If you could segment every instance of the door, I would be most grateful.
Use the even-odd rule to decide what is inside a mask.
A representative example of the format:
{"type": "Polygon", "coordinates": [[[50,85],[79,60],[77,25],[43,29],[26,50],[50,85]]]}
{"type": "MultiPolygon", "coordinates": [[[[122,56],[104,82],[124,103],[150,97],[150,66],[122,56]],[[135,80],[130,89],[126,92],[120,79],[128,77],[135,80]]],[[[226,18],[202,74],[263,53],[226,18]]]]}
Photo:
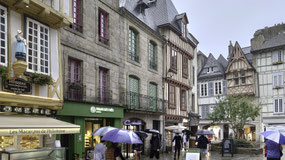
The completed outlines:
{"type": "Polygon", "coordinates": [[[151,111],[157,111],[157,86],[156,84],[150,83],[149,86],[149,103],[150,101],[149,106],[151,111]]]}
{"type": "Polygon", "coordinates": [[[131,108],[132,109],[139,109],[139,80],[137,78],[133,77],[129,77],[129,105],[131,108]]]}

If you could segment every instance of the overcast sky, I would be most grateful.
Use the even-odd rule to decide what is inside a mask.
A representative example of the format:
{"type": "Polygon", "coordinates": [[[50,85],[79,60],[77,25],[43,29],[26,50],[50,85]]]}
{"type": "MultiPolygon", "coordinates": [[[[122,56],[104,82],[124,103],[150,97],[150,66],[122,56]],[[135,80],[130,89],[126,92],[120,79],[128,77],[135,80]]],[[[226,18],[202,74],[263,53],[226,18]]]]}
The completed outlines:
{"type": "Polygon", "coordinates": [[[228,53],[228,44],[231,39],[233,43],[237,40],[242,47],[250,46],[250,40],[256,30],[264,28],[266,26],[272,26],[279,23],[285,23],[285,0],[172,0],[179,13],[187,12],[189,22],[188,29],[199,41],[198,50],[201,50],[207,57],[210,52],[217,58],[222,53],[225,57],[228,53]]]}

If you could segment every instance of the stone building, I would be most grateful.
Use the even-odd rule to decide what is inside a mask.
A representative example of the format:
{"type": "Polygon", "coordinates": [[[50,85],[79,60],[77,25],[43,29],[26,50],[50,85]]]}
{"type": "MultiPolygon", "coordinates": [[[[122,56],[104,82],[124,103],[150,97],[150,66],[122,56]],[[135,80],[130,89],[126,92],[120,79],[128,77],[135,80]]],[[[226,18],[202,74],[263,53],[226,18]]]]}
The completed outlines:
{"type": "Polygon", "coordinates": [[[122,74],[124,58],[125,56],[122,47],[124,47],[125,35],[122,34],[124,30],[125,25],[119,12],[119,1],[115,0],[97,0],[91,1],[73,0],[72,8],[73,24],[61,30],[61,46],[63,70],[64,92],[64,103],[63,110],[58,112],[58,118],[81,126],[80,133],[73,136],[60,136],[62,145],[69,148],[68,159],[72,159],[74,154],[78,154],[81,158],[83,152],[88,160],[93,157],[92,153],[94,145],[100,141],[100,137],[92,135],[93,131],[104,126],[114,126],[118,128],[122,126],[121,120],[124,116],[124,110],[120,103],[120,91],[123,85],[121,79],[123,78],[122,74]]]}
{"type": "Polygon", "coordinates": [[[258,74],[258,78],[257,79],[259,83],[258,89],[259,91],[259,101],[258,101],[261,106],[261,115],[262,119],[261,128],[260,132],[266,130],[278,130],[284,133],[284,122],[285,118],[284,111],[284,77],[285,67],[284,62],[285,40],[285,24],[281,24],[270,27],[266,27],[263,29],[257,30],[254,34],[254,36],[251,40],[251,51],[253,55],[253,64],[258,74]]]}
{"type": "Polygon", "coordinates": [[[199,74],[204,65],[207,60],[207,57],[203,52],[199,51],[197,53],[197,70],[198,74],[199,74]]]}
{"type": "MultiPolygon", "coordinates": [[[[0,150],[11,151],[15,153],[20,152],[29,158],[33,159],[33,157],[39,149],[46,150],[42,147],[55,147],[55,141],[56,135],[78,133],[81,126],[69,124],[55,119],[54,117],[57,111],[61,109],[63,104],[62,75],[61,69],[62,67],[61,58],[62,56],[60,48],[60,29],[71,24],[72,20],[69,9],[71,5],[70,1],[58,0],[60,1],[48,0],[44,1],[38,0],[19,1],[15,0],[0,0],[0,51],[1,49],[0,62],[1,77],[0,86],[0,120],[0,150]],[[27,152],[27,150],[33,150],[33,155],[27,152]]],[[[42,157],[48,159],[48,155],[42,153],[42,157]]]]}
{"type": "Polygon", "coordinates": [[[218,59],[214,59],[216,58],[210,53],[207,59],[198,75],[198,85],[197,83],[198,89],[198,105],[199,109],[198,112],[200,115],[199,128],[202,129],[209,129],[213,131],[215,135],[214,136],[214,140],[221,140],[224,138],[228,138],[229,128],[228,124],[225,123],[217,125],[211,125],[212,121],[208,119],[208,115],[213,109],[217,103],[217,97],[220,96],[225,96],[227,93],[225,74],[225,71],[228,63],[226,59],[221,55],[220,55],[218,59]]]}

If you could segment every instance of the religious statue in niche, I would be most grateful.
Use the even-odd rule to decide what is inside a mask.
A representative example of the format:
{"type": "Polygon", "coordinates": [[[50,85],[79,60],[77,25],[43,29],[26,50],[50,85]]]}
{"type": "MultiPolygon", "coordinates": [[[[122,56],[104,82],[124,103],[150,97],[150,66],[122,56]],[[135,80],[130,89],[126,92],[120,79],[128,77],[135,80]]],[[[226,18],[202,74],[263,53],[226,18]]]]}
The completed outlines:
{"type": "Polygon", "coordinates": [[[27,44],[25,39],[22,36],[23,34],[21,30],[18,30],[17,33],[16,37],[15,35],[17,41],[16,46],[16,51],[15,56],[17,60],[22,61],[26,61],[26,50],[27,52],[26,48],[27,44]]]}

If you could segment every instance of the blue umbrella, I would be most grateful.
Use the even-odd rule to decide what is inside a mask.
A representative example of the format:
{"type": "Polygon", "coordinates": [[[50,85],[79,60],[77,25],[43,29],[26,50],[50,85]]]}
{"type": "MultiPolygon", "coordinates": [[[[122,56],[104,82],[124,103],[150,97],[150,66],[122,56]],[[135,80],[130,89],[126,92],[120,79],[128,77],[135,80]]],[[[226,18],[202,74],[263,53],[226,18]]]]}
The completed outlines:
{"type": "Polygon", "coordinates": [[[208,130],[202,129],[203,130],[198,130],[196,134],[197,135],[214,135],[214,132],[208,130]]]}
{"type": "Polygon", "coordinates": [[[285,136],[278,131],[264,131],[266,132],[262,132],[261,135],[262,135],[266,138],[275,142],[279,144],[285,144],[285,136]]]}
{"type": "Polygon", "coordinates": [[[115,129],[110,131],[103,136],[102,140],[107,141],[109,141],[115,143],[120,143],[137,144],[142,144],[142,142],[137,134],[131,131],[123,129],[115,129]]]}
{"type": "Polygon", "coordinates": [[[93,132],[93,136],[103,136],[110,131],[116,129],[116,128],[108,126],[106,127],[102,127],[98,129],[93,132]]]}

